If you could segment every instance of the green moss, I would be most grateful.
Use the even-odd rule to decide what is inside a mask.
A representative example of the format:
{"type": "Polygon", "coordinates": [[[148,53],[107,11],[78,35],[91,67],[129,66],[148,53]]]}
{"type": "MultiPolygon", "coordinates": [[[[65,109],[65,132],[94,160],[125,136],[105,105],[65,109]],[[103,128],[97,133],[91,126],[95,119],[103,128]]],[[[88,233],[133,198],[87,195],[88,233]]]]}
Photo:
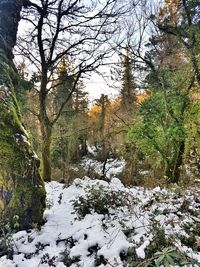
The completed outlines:
{"type": "MultiPolygon", "coordinates": [[[[4,216],[9,217],[11,222],[14,215],[18,215],[20,218],[20,222],[21,228],[29,227],[33,223],[40,223],[42,220],[43,211],[45,206],[45,193],[44,184],[39,174],[38,167],[39,169],[39,163],[35,156],[32,146],[28,142],[29,138],[21,121],[21,116],[13,86],[13,80],[17,78],[17,75],[11,65],[6,64],[6,61],[1,61],[0,64],[0,160],[0,205],[1,215],[4,216]]],[[[0,60],[3,58],[0,54],[0,60]]]]}
{"type": "Polygon", "coordinates": [[[43,203],[45,199],[44,198],[45,194],[44,187],[41,183],[41,185],[37,185],[31,184],[28,180],[24,182],[22,187],[22,181],[20,178],[15,187],[15,191],[13,192],[13,196],[11,201],[10,202],[10,209],[14,215],[18,215],[20,218],[20,224],[23,224],[25,220],[27,224],[36,223],[41,223],[42,219],[41,214],[43,214],[43,209],[44,207],[40,204],[43,203]]]}

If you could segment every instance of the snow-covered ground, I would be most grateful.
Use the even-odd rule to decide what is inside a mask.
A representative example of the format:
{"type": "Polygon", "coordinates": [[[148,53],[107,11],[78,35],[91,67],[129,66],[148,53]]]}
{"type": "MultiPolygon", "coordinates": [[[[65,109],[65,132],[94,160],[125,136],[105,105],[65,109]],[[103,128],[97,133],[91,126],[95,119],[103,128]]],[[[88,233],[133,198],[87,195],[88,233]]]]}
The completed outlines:
{"type": "MultiPolygon", "coordinates": [[[[111,158],[107,160],[105,167],[105,172],[104,174],[105,178],[110,179],[119,175],[123,170],[126,164],[124,159],[113,159],[111,158]]],[[[82,159],[81,165],[88,173],[91,169],[94,170],[100,176],[104,175],[103,174],[103,169],[104,163],[97,160],[90,158],[86,157],[82,159]]]]}
{"type": "Polygon", "coordinates": [[[155,263],[156,257],[155,252],[162,251],[164,246],[172,248],[175,264],[170,266],[200,266],[200,190],[194,189],[183,191],[177,188],[170,192],[158,187],[151,190],[146,190],[140,187],[125,188],[118,178],[113,178],[110,183],[99,180],[92,180],[86,177],[82,179],[76,179],[71,186],[67,187],[57,182],[46,183],[47,197],[47,206],[44,216],[46,222],[40,230],[36,228],[28,231],[21,231],[14,234],[12,242],[14,253],[12,261],[5,256],[0,258],[0,267],[44,267],[53,266],[60,267],[69,266],[73,267],[118,266],[145,266],[147,257],[151,257],[151,263],[155,263]],[[182,263],[183,259],[187,262],[191,262],[194,258],[198,263],[182,263]],[[177,257],[180,253],[181,258],[177,257]]]}

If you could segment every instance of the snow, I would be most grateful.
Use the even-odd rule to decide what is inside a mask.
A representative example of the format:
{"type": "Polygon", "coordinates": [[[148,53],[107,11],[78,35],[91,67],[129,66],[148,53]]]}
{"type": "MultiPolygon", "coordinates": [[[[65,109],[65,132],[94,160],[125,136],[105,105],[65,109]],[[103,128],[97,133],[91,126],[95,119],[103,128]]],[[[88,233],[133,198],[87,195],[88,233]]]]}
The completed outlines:
{"type": "Polygon", "coordinates": [[[146,240],[140,247],[136,248],[136,252],[139,258],[145,259],[145,248],[150,244],[150,240],[146,240]]]}
{"type": "MultiPolygon", "coordinates": [[[[39,229],[35,228],[28,231],[19,231],[12,236],[12,244],[14,251],[13,259],[8,259],[4,256],[0,258],[0,267],[45,267],[52,266],[61,267],[68,266],[75,267],[116,266],[120,267],[128,265],[121,256],[122,253],[126,253],[130,248],[134,248],[138,259],[145,259],[147,250],[151,245],[156,234],[154,229],[163,228],[166,237],[174,240],[174,246],[180,251],[186,253],[189,258],[196,259],[200,264],[200,252],[182,244],[180,236],[189,237],[188,233],[185,226],[191,225],[192,230],[200,219],[200,190],[196,189],[185,190],[182,195],[178,196],[176,192],[166,190],[159,187],[150,190],[140,187],[126,188],[117,177],[113,177],[110,182],[99,180],[93,180],[87,177],[83,179],[77,178],[69,187],[57,182],[46,183],[47,199],[47,207],[44,214],[44,218],[47,222],[39,229]],[[81,203],[80,197],[85,201],[90,197],[90,204],[94,201],[105,200],[106,213],[96,212],[95,207],[82,216],[78,213],[74,203],[81,203]],[[109,195],[114,196],[114,202],[103,199],[109,195]],[[92,199],[92,192],[99,193],[92,199]],[[101,262],[97,266],[97,259],[101,262]]],[[[84,162],[85,166],[89,165],[88,160],[84,162]]],[[[113,159],[111,164],[117,165],[113,159]]],[[[115,176],[118,172],[111,172],[115,176]]],[[[97,168],[102,164],[98,163],[97,168]]]]}
{"type": "MultiPolygon", "coordinates": [[[[123,170],[125,166],[125,160],[123,159],[112,159],[112,158],[107,160],[105,170],[105,175],[109,180],[114,177],[117,177],[123,170]]],[[[91,170],[89,169],[94,169],[96,173],[98,173],[100,176],[103,175],[103,167],[104,163],[102,162],[97,161],[97,160],[86,157],[82,160],[81,166],[87,171],[91,170]]]]}
{"type": "Polygon", "coordinates": [[[97,154],[97,150],[95,146],[91,146],[88,142],[87,145],[88,151],[91,155],[96,156],[97,154]]]}
{"type": "Polygon", "coordinates": [[[20,144],[20,142],[24,142],[25,143],[29,146],[31,145],[29,141],[28,140],[27,136],[17,133],[15,134],[16,142],[20,144]]]}

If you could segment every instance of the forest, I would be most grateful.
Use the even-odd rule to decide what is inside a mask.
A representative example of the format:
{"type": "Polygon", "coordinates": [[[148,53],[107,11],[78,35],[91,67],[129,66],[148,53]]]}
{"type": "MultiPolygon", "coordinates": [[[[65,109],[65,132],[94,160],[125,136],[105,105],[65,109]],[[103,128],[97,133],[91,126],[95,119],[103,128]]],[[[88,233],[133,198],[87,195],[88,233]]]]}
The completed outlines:
{"type": "Polygon", "coordinates": [[[199,0],[0,0],[0,267],[182,267],[200,267],[200,4],[199,0]]]}

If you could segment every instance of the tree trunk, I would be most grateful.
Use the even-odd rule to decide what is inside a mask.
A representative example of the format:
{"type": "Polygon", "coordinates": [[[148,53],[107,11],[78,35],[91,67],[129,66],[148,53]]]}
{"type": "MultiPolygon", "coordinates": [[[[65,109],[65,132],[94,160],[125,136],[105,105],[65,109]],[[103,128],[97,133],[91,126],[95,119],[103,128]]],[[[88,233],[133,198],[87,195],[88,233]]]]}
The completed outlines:
{"type": "Polygon", "coordinates": [[[51,158],[50,151],[51,147],[52,131],[52,127],[53,127],[47,115],[46,107],[47,87],[47,72],[46,74],[44,70],[42,77],[40,91],[39,95],[40,107],[40,122],[42,137],[42,177],[44,181],[51,181],[51,158]]]}
{"type": "Polygon", "coordinates": [[[183,157],[185,148],[185,144],[184,141],[181,141],[178,145],[177,153],[176,154],[174,158],[171,162],[172,163],[168,163],[166,168],[166,172],[165,172],[167,177],[168,177],[170,183],[179,183],[180,179],[180,168],[183,162],[183,157]]]}
{"type": "Polygon", "coordinates": [[[87,155],[88,152],[87,141],[86,135],[82,135],[79,139],[80,139],[80,148],[81,146],[80,150],[81,154],[82,157],[87,155]]]}
{"type": "Polygon", "coordinates": [[[19,78],[18,74],[12,61],[13,56],[12,51],[16,41],[16,37],[21,8],[22,1],[10,0],[1,0],[0,3],[0,210],[1,216],[12,224],[15,215],[19,215],[20,228],[26,228],[30,227],[32,223],[41,223],[45,206],[45,193],[44,184],[39,174],[38,170],[40,162],[35,154],[29,141],[29,137],[22,123],[21,117],[15,94],[19,78]]]}
{"type": "Polygon", "coordinates": [[[51,145],[52,129],[51,126],[43,125],[43,124],[41,125],[42,129],[42,176],[45,182],[46,181],[51,181],[51,157],[50,153],[51,145]]]}

